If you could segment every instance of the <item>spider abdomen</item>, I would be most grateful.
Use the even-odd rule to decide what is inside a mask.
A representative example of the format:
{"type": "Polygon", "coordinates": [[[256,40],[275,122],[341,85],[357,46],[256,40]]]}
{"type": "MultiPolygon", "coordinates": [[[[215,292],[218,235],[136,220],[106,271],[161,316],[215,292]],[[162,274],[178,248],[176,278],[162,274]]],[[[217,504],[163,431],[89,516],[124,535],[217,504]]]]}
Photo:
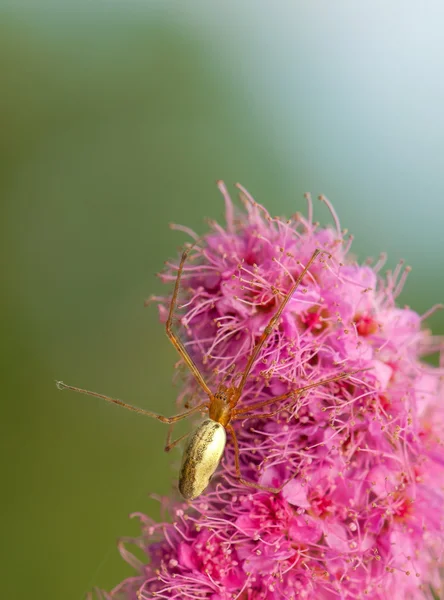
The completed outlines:
{"type": "Polygon", "coordinates": [[[219,423],[211,419],[205,419],[198,427],[185,448],[179,475],[179,489],[182,495],[186,499],[193,500],[201,494],[208,485],[211,477],[217,468],[223,454],[226,442],[226,435],[225,428],[219,423]]]}

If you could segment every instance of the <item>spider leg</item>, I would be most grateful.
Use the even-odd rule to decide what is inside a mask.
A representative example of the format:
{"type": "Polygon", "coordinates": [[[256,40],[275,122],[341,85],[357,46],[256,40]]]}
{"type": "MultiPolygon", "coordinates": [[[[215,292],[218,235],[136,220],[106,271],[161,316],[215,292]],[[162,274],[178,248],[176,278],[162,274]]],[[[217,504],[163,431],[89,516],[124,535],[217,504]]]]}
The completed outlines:
{"type": "MultiPolygon", "coordinates": [[[[297,395],[297,390],[293,390],[287,393],[280,396],[274,397],[267,400],[250,405],[250,406],[239,409],[235,409],[232,414],[232,420],[236,420],[245,418],[250,417],[247,413],[254,411],[263,407],[268,406],[275,403],[288,398],[293,394],[297,395]]],[[[268,414],[274,414],[273,412],[268,414]]],[[[256,416],[262,416],[260,414],[256,416]]],[[[255,416],[257,415],[250,415],[255,416]]]]}
{"type": "Polygon", "coordinates": [[[162,415],[145,410],[129,404],[118,399],[84,389],[68,385],[60,381],[56,382],[58,389],[62,390],[66,389],[102,399],[106,401],[117,405],[142,415],[157,419],[162,422],[171,424],[179,421],[199,411],[209,407],[209,403],[205,402],[198,405],[183,413],[169,417],[166,417],[162,415]]]}
{"type": "Polygon", "coordinates": [[[183,435],[177,439],[171,442],[172,432],[173,432],[174,424],[171,424],[169,428],[168,429],[167,437],[164,449],[165,452],[169,452],[171,450],[185,438],[189,435],[190,432],[188,432],[183,435]]]}
{"type": "Polygon", "coordinates": [[[245,385],[254,363],[265,342],[272,332],[285,308],[312,264],[321,251],[316,249],[301,273],[294,282],[274,316],[270,320],[264,331],[253,350],[249,358],[240,382],[237,388],[237,397],[239,398],[245,385]]]}
{"type": "Polygon", "coordinates": [[[219,386],[220,386],[224,385],[228,377],[232,374],[235,369],[236,366],[234,362],[227,370],[223,376],[219,384],[219,386]]]}
{"type": "Polygon", "coordinates": [[[241,419],[244,421],[254,418],[260,419],[263,418],[270,418],[288,409],[288,405],[285,405],[272,412],[255,414],[257,413],[243,415],[237,419],[241,419]]]}
{"type": "Polygon", "coordinates": [[[174,311],[180,286],[180,282],[185,262],[190,252],[199,240],[198,240],[188,247],[183,252],[179,266],[174,288],[173,294],[170,305],[168,318],[166,322],[166,333],[172,343],[187,365],[198,383],[205,392],[211,399],[212,393],[196,365],[176,333],[173,331],[172,326],[174,311]]]}
{"type": "Polygon", "coordinates": [[[244,418],[245,414],[255,410],[286,399],[293,396],[295,397],[300,395],[309,390],[324,384],[342,380],[342,379],[346,379],[357,373],[365,371],[370,369],[359,369],[361,370],[356,370],[345,373],[341,373],[337,375],[321,380],[300,388],[297,388],[276,397],[260,402],[251,405],[240,409],[234,409],[232,419],[244,418]],[[241,414],[241,417],[237,416],[241,414]]]}
{"type": "Polygon", "coordinates": [[[239,481],[246,486],[251,487],[258,490],[265,491],[275,494],[280,493],[287,483],[289,483],[293,478],[297,476],[298,470],[288,479],[282,484],[279,487],[265,486],[243,479],[241,473],[240,467],[239,448],[238,440],[233,427],[231,425],[227,425],[227,429],[230,433],[232,437],[234,446],[235,458],[235,463],[236,475],[239,481]]]}

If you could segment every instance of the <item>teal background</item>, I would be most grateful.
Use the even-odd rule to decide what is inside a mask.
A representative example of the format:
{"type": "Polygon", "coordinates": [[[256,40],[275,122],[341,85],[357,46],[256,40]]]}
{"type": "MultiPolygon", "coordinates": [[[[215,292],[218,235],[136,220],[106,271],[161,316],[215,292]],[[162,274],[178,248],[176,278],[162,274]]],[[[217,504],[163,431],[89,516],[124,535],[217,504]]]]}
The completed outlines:
{"type": "MultiPolygon", "coordinates": [[[[303,192],[324,193],[330,197],[344,224],[357,237],[353,248],[361,260],[387,249],[391,267],[402,257],[414,267],[400,301],[421,312],[444,299],[443,186],[444,149],[443,6],[437,2],[287,2],[106,2],[0,3],[0,168],[2,287],[0,311],[2,348],[2,597],[77,600],[95,584],[109,589],[130,572],[114,547],[117,537],[138,532],[126,515],[138,509],[158,517],[158,506],[148,493],[169,494],[180,454],[163,455],[164,431],[162,425],[82,396],[56,391],[55,378],[105,393],[172,415],[177,391],[171,383],[176,356],[159,323],[155,306],[143,308],[144,298],[163,289],[155,274],[187,238],[167,227],[171,220],[204,232],[204,217],[222,219],[223,205],[214,180],[239,181],[273,213],[288,214],[304,209],[303,192]]],[[[428,321],[436,333],[444,333],[442,313],[428,321]]],[[[316,218],[326,223],[329,217],[326,207],[316,204],[316,218]]]]}

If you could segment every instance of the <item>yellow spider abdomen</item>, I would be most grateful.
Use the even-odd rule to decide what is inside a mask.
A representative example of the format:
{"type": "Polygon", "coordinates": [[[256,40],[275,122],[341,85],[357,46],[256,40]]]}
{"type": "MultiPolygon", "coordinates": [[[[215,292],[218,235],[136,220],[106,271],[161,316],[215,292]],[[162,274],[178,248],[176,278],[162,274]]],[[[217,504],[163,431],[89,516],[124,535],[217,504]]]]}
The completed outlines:
{"type": "Polygon", "coordinates": [[[226,440],[226,435],[225,428],[219,423],[211,419],[207,419],[199,425],[186,447],[184,451],[179,477],[179,489],[182,495],[185,499],[192,500],[199,496],[205,489],[208,485],[211,478],[218,466],[224,451],[226,440]]]}

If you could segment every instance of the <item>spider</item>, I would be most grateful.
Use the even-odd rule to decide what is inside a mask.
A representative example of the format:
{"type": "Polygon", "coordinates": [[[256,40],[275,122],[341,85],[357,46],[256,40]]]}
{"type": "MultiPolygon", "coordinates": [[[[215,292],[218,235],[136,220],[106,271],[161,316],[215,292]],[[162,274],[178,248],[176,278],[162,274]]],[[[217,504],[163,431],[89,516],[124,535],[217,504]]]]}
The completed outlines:
{"type": "Polygon", "coordinates": [[[179,475],[179,489],[183,497],[188,500],[193,500],[200,496],[207,487],[221,460],[226,445],[227,431],[231,436],[233,441],[236,476],[242,484],[257,489],[279,494],[287,482],[278,487],[265,486],[243,479],[240,468],[239,443],[231,422],[256,416],[263,418],[274,416],[285,409],[287,404],[272,412],[255,414],[257,410],[290,398],[296,398],[305,392],[318,386],[350,377],[359,371],[342,372],[336,375],[287,392],[281,395],[243,407],[237,408],[250,373],[261,350],[279,320],[282,313],[307,272],[321,251],[316,249],[308,262],[287,293],[275,314],[271,318],[249,356],[244,371],[234,378],[229,386],[224,385],[224,380],[220,383],[215,393],[211,391],[199,369],[172,327],[173,319],[182,273],[187,258],[194,244],[184,249],[179,266],[166,324],[166,334],[190,370],[199,385],[208,397],[207,401],[202,402],[183,413],[168,417],[145,410],[105,395],[57,382],[58,388],[71,390],[102,399],[143,415],[154,418],[170,425],[164,450],[168,452],[190,434],[188,433],[171,442],[172,427],[176,423],[196,413],[208,411],[208,416],[196,429],[185,447],[179,475]],[[234,380],[240,377],[239,385],[234,385],[234,380]]]}

